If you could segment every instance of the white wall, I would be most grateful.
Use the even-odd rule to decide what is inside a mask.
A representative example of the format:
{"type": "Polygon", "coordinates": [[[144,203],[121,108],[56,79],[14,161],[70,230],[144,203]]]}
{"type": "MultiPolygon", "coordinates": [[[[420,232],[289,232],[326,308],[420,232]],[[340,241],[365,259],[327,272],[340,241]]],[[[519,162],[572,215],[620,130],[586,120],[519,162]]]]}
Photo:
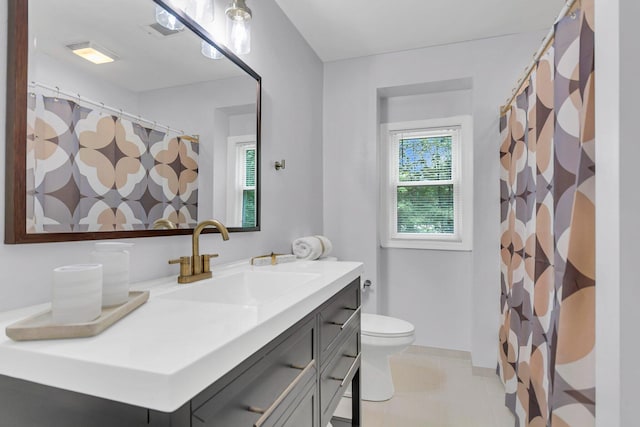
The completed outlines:
{"type": "MultiPolygon", "coordinates": [[[[30,55],[29,78],[29,82],[34,81],[52,87],[58,87],[63,91],[80,94],[82,98],[97,102],[101,102],[108,106],[114,107],[133,114],[139,114],[138,99],[137,93],[128,90],[92,75],[83,72],[69,63],[64,63],[43,53],[39,52],[30,55]]],[[[48,96],[55,96],[55,92],[39,89],[37,90],[48,96]]]]}
{"type": "MultiPolygon", "coordinates": [[[[621,241],[623,237],[620,233],[620,165],[621,161],[620,124],[620,43],[619,12],[620,0],[613,0],[606,3],[596,1],[596,23],[595,48],[597,53],[595,66],[596,80],[596,127],[596,163],[597,167],[596,192],[596,406],[596,425],[602,427],[613,427],[620,426],[621,390],[621,369],[620,350],[621,330],[620,326],[621,292],[621,241]]],[[[637,248],[633,253],[637,254],[637,248]]]]}
{"type": "Polygon", "coordinates": [[[373,281],[374,287],[365,300],[365,311],[382,311],[386,303],[381,298],[407,302],[390,307],[388,314],[411,319],[415,323],[421,345],[442,345],[451,333],[456,347],[471,349],[474,365],[491,368],[496,367],[500,285],[499,268],[499,151],[498,108],[509,94],[520,73],[540,44],[543,33],[530,33],[326,63],[324,81],[324,233],[333,240],[338,257],[365,262],[365,277],[373,281]],[[428,251],[404,254],[389,249],[388,264],[384,277],[379,271],[381,258],[377,234],[378,179],[377,124],[381,118],[377,89],[467,78],[473,81],[474,155],[474,250],[466,259],[459,253],[428,251]],[[469,311],[468,316],[461,317],[442,308],[454,305],[469,311]],[[411,269],[401,268],[402,255],[411,256],[415,266],[411,269]],[[444,277],[440,270],[451,270],[457,273],[444,277]],[[438,313],[436,326],[434,319],[423,313],[438,313]]]}
{"type": "MultiPolygon", "coordinates": [[[[202,250],[219,252],[221,256],[216,262],[226,262],[272,251],[288,251],[292,240],[298,236],[322,232],[322,200],[315,195],[322,193],[321,163],[322,83],[322,63],[272,0],[252,1],[251,6],[256,18],[253,22],[252,53],[246,57],[246,62],[263,77],[262,148],[262,232],[232,234],[229,241],[222,243],[218,235],[204,235],[201,242],[202,250]],[[287,158],[287,169],[277,173],[272,166],[273,160],[287,158]]],[[[93,242],[72,242],[52,244],[0,245],[0,268],[7,275],[0,283],[0,311],[49,300],[50,276],[53,267],[86,260],[93,242]]],[[[175,266],[168,266],[166,260],[190,253],[190,236],[178,236],[161,238],[132,239],[136,245],[132,250],[132,281],[177,274],[175,266]]],[[[3,48],[0,57],[0,82],[6,81],[6,52],[3,48]]],[[[3,29],[7,27],[6,5],[0,8],[0,21],[3,29]]],[[[5,127],[5,102],[0,102],[0,129],[5,127]]],[[[6,32],[0,30],[0,46],[6,46],[6,32]]],[[[0,83],[0,99],[4,100],[6,92],[5,85],[0,83]]],[[[4,149],[0,149],[0,165],[4,165],[4,149]]],[[[0,202],[0,216],[4,217],[4,202],[0,202]]],[[[0,176],[0,188],[4,188],[4,172],[0,176]]]]}
{"type": "Polygon", "coordinates": [[[381,312],[407,320],[416,326],[416,345],[466,351],[471,351],[472,296],[472,253],[461,251],[455,252],[432,250],[394,249],[381,249],[379,256],[380,270],[379,282],[381,312]],[[445,268],[452,265],[456,267],[451,269],[445,268]]]}
{"type": "Polygon", "coordinates": [[[431,93],[427,93],[415,95],[397,96],[381,96],[380,105],[380,123],[389,123],[450,117],[472,113],[472,90],[447,90],[431,93]]]}
{"type": "Polygon", "coordinates": [[[235,114],[229,115],[229,136],[238,136],[247,135],[255,133],[256,113],[250,114],[235,114]]]}
{"type": "Polygon", "coordinates": [[[638,334],[640,290],[638,283],[638,260],[640,256],[638,214],[640,210],[640,192],[637,187],[640,180],[640,170],[637,164],[640,157],[640,147],[637,143],[640,87],[637,76],[640,59],[637,41],[640,36],[637,17],[640,13],[640,4],[633,0],[595,1],[596,49],[596,155],[597,162],[596,199],[596,397],[597,406],[596,423],[600,427],[638,425],[637,401],[640,396],[638,389],[640,381],[640,338],[638,334]]]}

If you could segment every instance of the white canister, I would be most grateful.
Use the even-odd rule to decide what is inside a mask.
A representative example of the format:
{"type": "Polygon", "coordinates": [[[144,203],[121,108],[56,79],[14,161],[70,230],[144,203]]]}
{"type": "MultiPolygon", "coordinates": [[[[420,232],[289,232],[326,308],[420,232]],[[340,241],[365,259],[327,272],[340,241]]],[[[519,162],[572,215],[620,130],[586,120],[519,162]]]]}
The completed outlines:
{"type": "Polygon", "coordinates": [[[126,249],[132,247],[133,243],[111,242],[100,242],[95,244],[95,251],[91,252],[92,261],[103,265],[102,307],[118,305],[124,303],[128,300],[129,292],[129,253],[126,249]]]}
{"type": "Polygon", "coordinates": [[[102,301],[102,264],[78,264],[54,268],[53,273],[52,300],[52,321],[57,324],[84,323],[94,320],[101,315],[102,301]]]}

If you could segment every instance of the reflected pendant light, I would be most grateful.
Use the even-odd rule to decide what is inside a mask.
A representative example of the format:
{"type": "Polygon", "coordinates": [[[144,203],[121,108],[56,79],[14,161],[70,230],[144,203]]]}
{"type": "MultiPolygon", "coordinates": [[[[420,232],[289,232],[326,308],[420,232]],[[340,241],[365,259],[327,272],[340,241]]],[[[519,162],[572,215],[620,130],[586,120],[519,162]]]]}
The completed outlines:
{"type": "MultiPolygon", "coordinates": [[[[195,20],[212,34],[213,33],[214,9],[214,0],[196,0],[195,13],[195,20]]],[[[204,40],[201,40],[201,53],[206,57],[212,59],[220,59],[224,57],[215,47],[204,40]]]]}
{"type": "MultiPolygon", "coordinates": [[[[181,22],[172,14],[159,5],[155,5],[155,18],[157,23],[170,30],[177,31],[182,31],[185,27],[183,23],[181,22]]],[[[196,4],[194,0],[173,0],[169,2],[174,8],[182,9],[187,15],[193,16],[196,9],[196,4]]]]}
{"type": "Polygon", "coordinates": [[[249,54],[251,46],[251,32],[250,24],[252,16],[251,10],[246,5],[245,0],[233,0],[227,8],[225,12],[226,18],[226,38],[228,47],[236,54],[239,55],[249,54]]]}
{"type": "Polygon", "coordinates": [[[201,43],[201,53],[206,57],[212,59],[220,59],[224,57],[214,46],[203,40],[201,43]]]}
{"type": "Polygon", "coordinates": [[[180,31],[184,29],[184,25],[173,15],[157,4],[155,7],[155,18],[157,23],[170,30],[176,31],[180,31]]]}
{"type": "Polygon", "coordinates": [[[195,2],[193,5],[193,15],[191,15],[198,23],[206,29],[209,27],[214,20],[214,0],[195,0],[195,2]]]}

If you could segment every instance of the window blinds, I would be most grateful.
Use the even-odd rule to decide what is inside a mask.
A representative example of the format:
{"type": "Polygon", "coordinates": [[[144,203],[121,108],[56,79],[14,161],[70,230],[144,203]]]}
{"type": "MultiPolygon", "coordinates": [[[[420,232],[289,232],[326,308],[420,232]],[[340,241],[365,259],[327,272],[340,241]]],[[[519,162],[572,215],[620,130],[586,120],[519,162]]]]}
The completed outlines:
{"type": "Polygon", "coordinates": [[[456,215],[457,183],[455,158],[459,129],[422,130],[398,133],[395,138],[394,161],[395,167],[394,180],[396,204],[396,232],[404,234],[440,234],[451,235],[456,233],[456,215]]]}

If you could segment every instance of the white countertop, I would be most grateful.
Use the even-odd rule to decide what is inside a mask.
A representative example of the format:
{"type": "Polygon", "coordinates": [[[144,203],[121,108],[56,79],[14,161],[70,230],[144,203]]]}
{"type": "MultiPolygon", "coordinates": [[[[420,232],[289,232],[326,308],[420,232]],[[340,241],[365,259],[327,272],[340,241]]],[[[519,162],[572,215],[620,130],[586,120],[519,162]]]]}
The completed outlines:
{"type": "Polygon", "coordinates": [[[174,411],[343,288],[362,273],[362,264],[354,262],[299,261],[271,266],[254,267],[244,262],[214,267],[214,279],[246,271],[312,273],[319,276],[295,288],[285,295],[259,306],[245,306],[166,298],[169,293],[190,286],[206,286],[206,281],[177,286],[175,277],[134,284],[134,290],[150,289],[151,294],[148,302],[96,337],[75,339],[14,342],[4,334],[6,326],[50,307],[46,304],[0,313],[0,374],[164,412],[174,411]]]}

